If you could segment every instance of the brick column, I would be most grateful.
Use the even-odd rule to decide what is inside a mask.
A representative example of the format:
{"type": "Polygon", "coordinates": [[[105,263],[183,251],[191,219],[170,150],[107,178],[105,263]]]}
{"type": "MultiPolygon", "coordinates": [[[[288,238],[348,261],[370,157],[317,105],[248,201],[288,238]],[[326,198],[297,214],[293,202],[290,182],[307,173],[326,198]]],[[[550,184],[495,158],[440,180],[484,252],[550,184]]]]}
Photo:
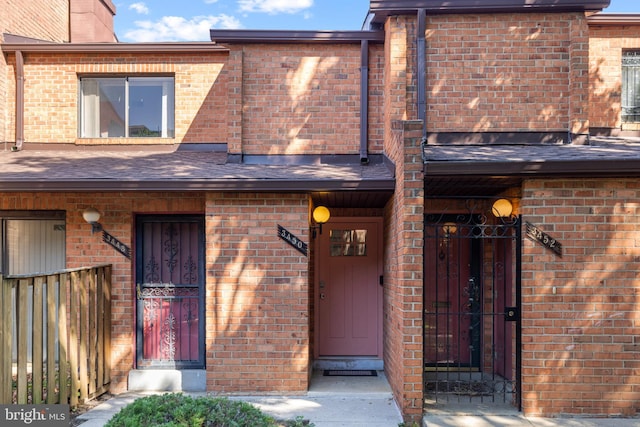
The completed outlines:
{"type": "Polygon", "coordinates": [[[410,422],[421,420],[423,408],[423,331],[422,322],[423,298],[424,180],[421,148],[422,128],[422,121],[395,121],[393,125],[393,139],[386,142],[386,152],[394,160],[396,167],[396,189],[393,199],[388,205],[385,213],[386,229],[384,322],[385,346],[384,350],[386,371],[396,399],[406,420],[410,422]]]}
{"type": "Polygon", "coordinates": [[[569,104],[569,130],[572,135],[574,143],[586,143],[589,132],[589,119],[588,115],[589,101],[589,29],[587,24],[586,17],[582,14],[577,14],[572,16],[569,22],[569,53],[570,61],[569,84],[570,103],[569,104]]]}

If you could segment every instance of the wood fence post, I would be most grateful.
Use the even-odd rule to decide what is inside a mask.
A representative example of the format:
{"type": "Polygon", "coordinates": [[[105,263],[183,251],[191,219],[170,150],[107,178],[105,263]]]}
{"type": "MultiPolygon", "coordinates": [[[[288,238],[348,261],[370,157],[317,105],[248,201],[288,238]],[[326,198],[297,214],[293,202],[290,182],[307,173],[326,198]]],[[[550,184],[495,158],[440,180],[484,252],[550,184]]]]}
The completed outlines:
{"type": "Polygon", "coordinates": [[[11,301],[12,287],[11,280],[6,279],[0,273],[0,317],[1,315],[0,337],[0,404],[12,404],[12,354],[11,350],[12,342],[12,308],[11,301]]]}

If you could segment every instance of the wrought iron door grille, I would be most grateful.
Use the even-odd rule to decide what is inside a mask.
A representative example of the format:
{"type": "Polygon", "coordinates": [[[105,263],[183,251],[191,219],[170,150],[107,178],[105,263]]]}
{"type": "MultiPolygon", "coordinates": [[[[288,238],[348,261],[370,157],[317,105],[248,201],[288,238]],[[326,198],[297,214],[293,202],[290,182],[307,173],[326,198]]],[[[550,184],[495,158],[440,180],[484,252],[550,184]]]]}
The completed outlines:
{"type": "Polygon", "coordinates": [[[204,367],[204,247],[203,238],[204,222],[202,217],[185,215],[165,216],[142,215],[137,218],[136,272],[137,326],[137,368],[200,369],[204,367]]]}
{"type": "Polygon", "coordinates": [[[640,51],[623,51],[622,64],[622,80],[621,84],[622,88],[621,98],[622,104],[621,119],[623,123],[635,123],[640,122],[640,51]]]}
{"type": "Polygon", "coordinates": [[[520,264],[521,218],[513,217],[503,221],[478,214],[457,215],[443,214],[425,216],[424,369],[424,387],[427,404],[475,403],[499,402],[519,407],[520,345],[519,305],[520,297],[520,264]]]}

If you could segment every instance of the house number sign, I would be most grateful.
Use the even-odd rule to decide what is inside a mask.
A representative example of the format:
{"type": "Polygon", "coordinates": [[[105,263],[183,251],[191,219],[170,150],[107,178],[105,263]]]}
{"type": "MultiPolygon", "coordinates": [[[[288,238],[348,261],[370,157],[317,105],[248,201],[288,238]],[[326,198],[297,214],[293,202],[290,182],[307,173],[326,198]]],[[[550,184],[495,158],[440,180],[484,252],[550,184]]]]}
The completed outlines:
{"type": "Polygon", "coordinates": [[[283,227],[278,224],[278,233],[279,237],[289,244],[304,255],[307,256],[307,244],[291,233],[283,227]]]}
{"type": "Polygon", "coordinates": [[[558,241],[542,231],[537,227],[531,223],[525,222],[526,232],[527,237],[541,244],[548,249],[552,251],[557,255],[561,257],[562,255],[562,245],[558,241]]]}
{"type": "Polygon", "coordinates": [[[124,256],[129,259],[131,259],[131,251],[129,247],[107,232],[103,230],[103,241],[110,245],[124,256]]]}

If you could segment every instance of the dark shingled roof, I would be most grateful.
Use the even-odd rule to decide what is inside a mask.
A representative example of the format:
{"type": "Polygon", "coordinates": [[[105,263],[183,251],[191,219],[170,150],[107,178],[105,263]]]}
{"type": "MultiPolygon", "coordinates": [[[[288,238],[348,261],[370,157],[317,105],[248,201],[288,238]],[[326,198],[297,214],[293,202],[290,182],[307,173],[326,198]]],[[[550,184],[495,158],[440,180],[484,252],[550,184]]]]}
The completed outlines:
{"type": "Polygon", "coordinates": [[[600,175],[615,176],[640,175],[640,138],[590,137],[589,144],[583,145],[528,144],[490,145],[426,145],[424,150],[425,170],[428,175],[518,175],[522,176],[533,175],[550,176],[554,175],[573,176],[596,176],[600,175]]]}
{"type": "Polygon", "coordinates": [[[424,149],[425,191],[426,197],[481,197],[497,195],[510,188],[519,187],[525,178],[592,178],[640,176],[640,138],[590,137],[588,145],[532,144],[444,145],[427,144],[424,149]]]}
{"type": "Polygon", "coordinates": [[[391,170],[382,164],[363,165],[359,163],[339,164],[301,164],[293,166],[227,163],[227,153],[213,152],[172,151],[168,152],[115,150],[111,151],[83,150],[46,150],[38,151],[26,150],[15,152],[6,151],[0,154],[0,191],[121,191],[125,190],[150,191],[196,191],[200,190],[219,191],[275,191],[390,190],[394,189],[394,178],[391,170]]]}

